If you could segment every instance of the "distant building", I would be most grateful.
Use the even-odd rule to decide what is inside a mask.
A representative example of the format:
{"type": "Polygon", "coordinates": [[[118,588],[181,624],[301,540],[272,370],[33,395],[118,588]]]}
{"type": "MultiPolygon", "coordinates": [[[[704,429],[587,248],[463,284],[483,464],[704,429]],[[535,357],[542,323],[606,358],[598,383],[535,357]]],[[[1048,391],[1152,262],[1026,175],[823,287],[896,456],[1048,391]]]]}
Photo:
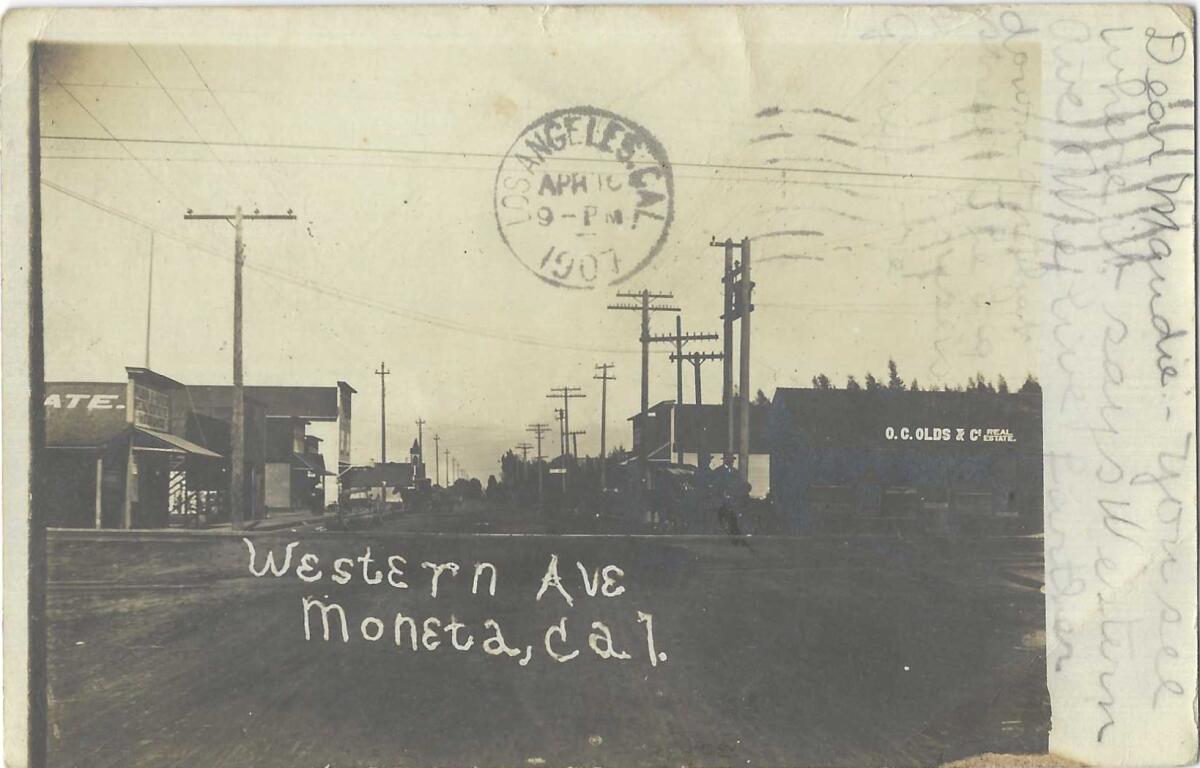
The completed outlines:
{"type": "MultiPolygon", "coordinates": [[[[311,509],[315,511],[324,507],[325,478],[335,474],[326,469],[318,438],[307,434],[307,427],[314,422],[334,422],[338,424],[339,446],[338,457],[339,471],[350,466],[349,452],[352,396],[356,391],[346,382],[338,382],[336,387],[300,386],[248,386],[243,389],[246,400],[261,404],[265,412],[265,451],[263,463],[263,505],[268,512],[290,509],[311,509]]],[[[197,409],[229,421],[231,410],[232,386],[193,386],[188,388],[197,409]]]]}
{"type": "Polygon", "coordinates": [[[414,484],[418,483],[426,478],[426,470],[423,458],[423,450],[419,440],[414,439],[410,451],[410,464],[414,471],[412,471],[414,484]]]}
{"type": "MultiPolygon", "coordinates": [[[[647,457],[651,462],[672,463],[707,467],[720,462],[728,446],[728,418],[725,406],[718,404],[678,404],[671,400],[665,400],[651,406],[645,415],[639,413],[629,418],[633,429],[633,457],[639,456],[641,447],[645,444],[647,457]]],[[[769,447],[766,441],[766,429],[769,406],[752,403],[750,407],[750,480],[753,496],[764,496],[770,491],[769,447]]],[[[735,426],[740,403],[734,402],[735,426]]],[[[734,455],[737,453],[738,437],[735,432],[734,455]]]]}
{"type": "Polygon", "coordinates": [[[405,501],[405,493],[414,487],[413,465],[405,462],[388,462],[371,465],[350,467],[342,477],[342,486],[348,501],[368,500],[377,501],[381,499],[387,503],[399,503],[405,501]]]}
{"type": "Polygon", "coordinates": [[[776,389],[765,431],[771,455],[771,495],[784,530],[869,531],[908,528],[937,532],[973,531],[1030,533],[1042,530],[1042,427],[1040,394],[1003,394],[980,392],[798,389],[776,389]]]}
{"type": "MultiPolygon", "coordinates": [[[[146,368],[128,367],[126,382],[47,382],[46,387],[46,461],[38,479],[48,502],[48,525],[60,527],[141,528],[208,524],[228,520],[229,456],[231,452],[232,386],[189,386],[146,368]]],[[[317,438],[303,432],[309,421],[339,421],[339,431],[349,448],[349,402],[353,389],[341,381],[337,387],[245,387],[244,420],[245,518],[249,520],[264,518],[270,509],[318,506],[326,473],[317,438]]]]}
{"type": "Polygon", "coordinates": [[[425,466],[419,441],[414,439],[410,449],[409,462],[390,462],[348,467],[341,476],[341,485],[343,492],[342,501],[371,500],[382,500],[388,503],[401,503],[414,493],[429,490],[430,482],[425,474],[425,466]]]}

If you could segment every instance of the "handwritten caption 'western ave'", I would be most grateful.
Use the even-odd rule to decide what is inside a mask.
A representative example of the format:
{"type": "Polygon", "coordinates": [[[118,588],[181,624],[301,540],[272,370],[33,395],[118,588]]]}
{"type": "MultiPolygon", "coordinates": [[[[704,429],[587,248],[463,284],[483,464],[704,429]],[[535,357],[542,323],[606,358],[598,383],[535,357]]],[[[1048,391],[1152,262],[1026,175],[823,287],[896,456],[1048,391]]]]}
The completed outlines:
{"type": "MultiPolygon", "coordinates": [[[[248,549],[250,574],[257,578],[281,578],[291,574],[304,583],[315,584],[326,580],[342,587],[357,580],[366,585],[384,585],[399,590],[408,590],[406,557],[392,554],[381,562],[374,558],[369,546],[357,557],[335,557],[326,573],[318,555],[310,552],[293,559],[298,542],[287,543],[281,559],[270,549],[260,556],[251,539],[242,538],[248,549]]],[[[478,647],[487,655],[515,659],[520,666],[528,665],[534,653],[534,645],[509,645],[496,619],[488,618],[481,623],[485,636],[478,645],[470,628],[451,614],[447,622],[433,616],[420,619],[397,612],[392,616],[390,638],[397,649],[432,652],[444,646],[463,653],[478,647]]],[[[353,635],[369,643],[386,642],[387,622],[376,616],[364,616],[354,632],[345,607],[325,595],[301,597],[305,641],[350,642],[353,635]]],[[[572,608],[579,593],[588,599],[616,599],[625,594],[624,571],[613,563],[589,570],[585,564],[576,560],[582,590],[574,595],[560,572],[558,554],[551,554],[533,600],[560,599],[572,608]]],[[[546,656],[561,664],[579,658],[581,650],[568,631],[566,615],[545,629],[540,640],[546,656]]],[[[615,642],[611,628],[602,621],[592,621],[586,641],[587,649],[601,659],[623,661],[635,658],[634,652],[623,649],[615,642]]],[[[491,562],[476,562],[470,567],[471,595],[496,597],[499,570],[491,562]]],[[[439,589],[449,580],[456,579],[464,569],[458,562],[425,562],[419,565],[429,578],[430,598],[438,599],[439,589]]],[[[652,667],[667,660],[667,654],[655,646],[653,615],[637,609],[636,618],[649,662],[652,667]]]]}

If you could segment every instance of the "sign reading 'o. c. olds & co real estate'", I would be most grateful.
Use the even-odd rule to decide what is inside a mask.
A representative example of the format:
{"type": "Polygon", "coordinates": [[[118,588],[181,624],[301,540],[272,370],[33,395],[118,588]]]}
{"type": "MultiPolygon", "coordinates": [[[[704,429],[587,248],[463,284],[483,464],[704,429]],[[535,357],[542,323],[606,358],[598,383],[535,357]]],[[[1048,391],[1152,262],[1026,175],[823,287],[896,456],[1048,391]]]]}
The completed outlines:
{"type": "Polygon", "coordinates": [[[932,442],[1014,443],[1018,440],[1010,429],[998,427],[937,427],[919,426],[915,427],[903,426],[888,426],[882,431],[886,441],[913,442],[932,442]]]}

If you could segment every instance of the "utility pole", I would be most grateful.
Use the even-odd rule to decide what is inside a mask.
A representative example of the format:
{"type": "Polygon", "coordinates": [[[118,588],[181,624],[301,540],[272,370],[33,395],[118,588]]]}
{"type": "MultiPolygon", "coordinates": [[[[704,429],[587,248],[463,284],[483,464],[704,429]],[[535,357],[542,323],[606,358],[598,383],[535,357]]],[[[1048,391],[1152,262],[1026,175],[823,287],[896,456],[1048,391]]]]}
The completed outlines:
{"type": "Polygon", "coordinates": [[[256,210],[250,214],[243,214],[239,205],[232,214],[196,214],[189,208],[185,213],[184,220],[221,220],[232,224],[235,234],[234,261],[233,373],[233,396],[230,432],[231,441],[230,472],[230,498],[229,503],[231,527],[236,530],[244,528],[244,454],[245,450],[243,368],[242,276],[244,263],[243,225],[245,220],[258,221],[293,221],[297,218],[290,209],[284,214],[263,214],[256,210]]]}
{"type": "Polygon", "coordinates": [[[148,274],[148,285],[146,319],[145,360],[144,366],[148,369],[150,368],[151,328],[152,311],[153,279],[155,233],[151,229],[150,236],[149,263],[148,274]]]}
{"type": "Polygon", "coordinates": [[[734,319],[732,295],[733,243],[729,238],[722,242],[716,242],[715,235],[709,245],[724,248],[723,295],[723,309],[721,317],[723,321],[723,354],[722,403],[726,410],[727,432],[726,449],[723,456],[724,465],[732,467],[735,436],[733,393],[733,323],[734,319]]]}
{"type": "Polygon", "coordinates": [[[440,435],[435,433],[434,437],[435,445],[434,457],[435,459],[435,476],[434,483],[435,485],[440,484],[440,462],[439,458],[440,456],[439,452],[440,444],[440,435]]]}
{"type": "MultiPolygon", "coordinates": [[[[692,364],[694,372],[695,404],[702,405],[702,388],[701,365],[706,361],[723,359],[723,354],[719,352],[692,352],[680,356],[692,364]]],[[[708,470],[711,459],[711,455],[706,452],[697,452],[698,467],[708,470]]],[[[671,359],[675,361],[676,355],[672,354],[671,359]]]]}
{"type": "Polygon", "coordinates": [[[449,452],[448,448],[444,450],[444,454],[445,462],[447,466],[446,485],[447,487],[452,484],[450,479],[451,469],[449,452]]]}
{"type": "Polygon", "coordinates": [[[560,456],[566,454],[566,438],[564,426],[564,410],[557,407],[554,411],[558,427],[560,439],[560,456]]]}
{"type": "MultiPolygon", "coordinates": [[[[644,288],[641,292],[617,292],[617,298],[638,299],[637,303],[628,302],[609,304],[607,309],[618,310],[637,311],[641,313],[641,332],[640,336],[641,348],[641,415],[644,423],[647,416],[649,404],[648,383],[649,355],[649,345],[651,340],[649,329],[650,311],[664,311],[679,312],[681,308],[671,305],[655,305],[651,302],[662,299],[673,299],[673,293],[652,293],[644,288]]],[[[639,468],[642,479],[647,480],[647,462],[646,441],[644,437],[639,443],[639,468]]]]}
{"type": "MultiPolygon", "coordinates": [[[[672,335],[656,335],[650,337],[650,342],[657,342],[674,343],[675,351],[669,358],[676,363],[677,383],[676,403],[675,414],[681,413],[680,407],[683,403],[683,346],[689,341],[706,341],[720,339],[719,335],[714,333],[693,333],[683,334],[681,315],[676,315],[676,333],[672,335]]],[[[676,450],[678,464],[683,464],[683,451],[676,450]]]]}
{"type": "Polygon", "coordinates": [[[719,360],[724,358],[723,353],[717,352],[692,352],[678,356],[675,354],[670,355],[673,362],[678,358],[686,360],[692,364],[694,369],[695,404],[702,405],[701,373],[701,366],[703,362],[710,360],[719,360]]]}
{"type": "Polygon", "coordinates": [[[581,387],[564,386],[551,388],[551,393],[547,395],[547,398],[556,398],[561,397],[563,401],[562,416],[562,432],[564,436],[564,453],[569,453],[569,444],[566,438],[570,435],[569,414],[569,399],[585,398],[587,396],[581,393],[581,387]]]}
{"type": "Polygon", "coordinates": [[[380,367],[374,373],[380,377],[381,383],[381,463],[386,464],[387,455],[386,446],[386,395],[385,376],[391,373],[386,367],[382,361],[380,367]]]}
{"type": "Polygon", "coordinates": [[[719,242],[714,237],[709,245],[723,248],[725,256],[725,271],[723,279],[725,299],[724,325],[725,339],[724,367],[725,381],[725,400],[728,418],[728,432],[726,464],[731,462],[735,444],[735,425],[737,433],[738,469],[742,480],[748,480],[749,458],[750,375],[750,346],[752,301],[751,258],[750,239],[745,237],[738,244],[729,239],[719,242]],[[735,424],[732,391],[732,324],[735,319],[740,321],[739,368],[739,411],[735,424]],[[739,264],[733,261],[733,248],[739,249],[741,257],[739,264]]]}
{"type": "Polygon", "coordinates": [[[543,509],[544,505],[543,496],[543,482],[542,463],[545,458],[542,451],[542,437],[549,428],[547,424],[542,423],[530,424],[526,431],[534,433],[536,438],[537,448],[537,453],[535,459],[538,481],[538,498],[539,510],[543,509]]]}
{"type": "Polygon", "coordinates": [[[602,491],[606,489],[606,466],[607,462],[606,445],[606,417],[607,383],[616,379],[609,374],[609,369],[615,366],[611,363],[604,363],[594,366],[600,373],[592,378],[602,381],[601,431],[600,432],[600,483],[602,491]]]}
{"type": "Polygon", "coordinates": [[[526,479],[527,472],[526,468],[528,461],[528,451],[534,447],[526,442],[522,442],[514,447],[522,452],[522,460],[521,469],[519,475],[519,480],[523,483],[526,479]]]}
{"type": "Polygon", "coordinates": [[[578,457],[578,450],[577,439],[579,435],[585,435],[587,431],[583,430],[569,432],[572,441],[573,453],[577,460],[578,457]]]}

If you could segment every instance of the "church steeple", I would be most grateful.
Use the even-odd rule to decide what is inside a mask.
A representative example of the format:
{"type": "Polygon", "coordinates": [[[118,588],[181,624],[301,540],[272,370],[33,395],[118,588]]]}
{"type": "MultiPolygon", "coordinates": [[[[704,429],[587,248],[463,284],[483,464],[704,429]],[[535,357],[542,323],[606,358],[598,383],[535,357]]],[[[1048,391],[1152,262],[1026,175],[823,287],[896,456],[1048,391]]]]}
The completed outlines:
{"type": "Polygon", "coordinates": [[[421,446],[418,440],[415,439],[410,449],[410,462],[413,468],[413,475],[415,480],[420,480],[425,477],[421,446]]]}

